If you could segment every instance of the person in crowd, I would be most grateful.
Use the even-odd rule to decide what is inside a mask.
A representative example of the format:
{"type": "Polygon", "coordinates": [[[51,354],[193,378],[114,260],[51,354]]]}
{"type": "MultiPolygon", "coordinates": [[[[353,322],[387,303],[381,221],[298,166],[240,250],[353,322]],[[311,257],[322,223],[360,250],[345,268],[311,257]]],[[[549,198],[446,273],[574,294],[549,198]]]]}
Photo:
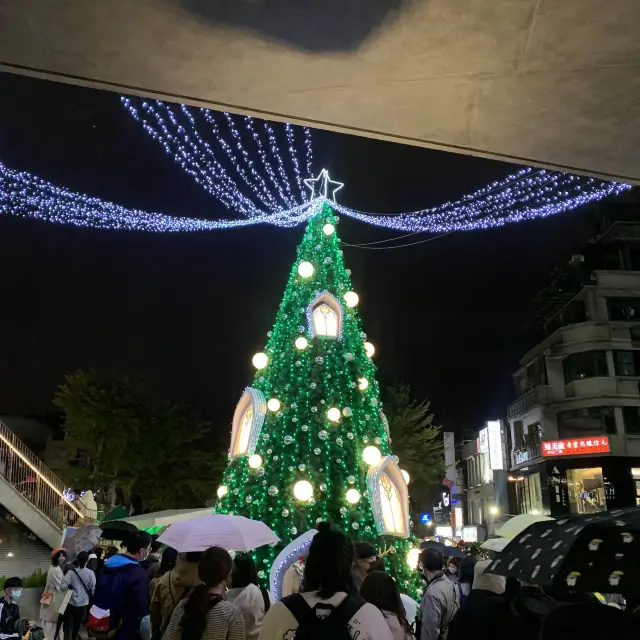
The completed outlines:
{"type": "Polygon", "coordinates": [[[172,614],[179,601],[188,595],[191,590],[201,582],[198,576],[198,564],[203,552],[189,552],[179,554],[175,567],[157,579],[151,598],[150,613],[151,634],[154,639],[161,638],[170,620],[172,614]]]}
{"type": "Polygon", "coordinates": [[[473,587],[450,624],[448,640],[466,640],[471,637],[488,638],[495,640],[506,640],[519,637],[517,630],[519,628],[518,621],[514,615],[509,601],[505,594],[506,579],[504,577],[483,573],[492,560],[479,561],[475,567],[473,587]]]}
{"type": "Polygon", "coordinates": [[[399,590],[394,579],[386,573],[381,571],[372,571],[365,579],[360,589],[360,595],[363,599],[377,607],[382,613],[391,632],[393,640],[413,640],[413,637],[404,607],[402,603],[399,590]]]}
{"type": "MultiPolygon", "coordinates": [[[[512,601],[514,610],[521,619],[521,632],[519,636],[520,640],[538,640],[543,621],[553,610],[562,605],[560,601],[551,597],[541,589],[539,585],[526,582],[521,580],[521,584],[520,588],[512,601]]],[[[592,601],[595,601],[595,595],[592,601]]],[[[581,600],[582,595],[579,596],[581,600]]]]}
{"type": "Polygon", "coordinates": [[[356,591],[358,592],[364,580],[370,571],[372,571],[372,567],[377,561],[377,550],[372,544],[365,542],[358,542],[354,544],[355,556],[355,560],[352,573],[356,591]]]}
{"type": "Polygon", "coordinates": [[[93,572],[95,577],[97,578],[98,573],[101,568],[103,563],[102,559],[103,553],[103,549],[97,545],[91,552],[88,557],[87,567],[93,572]]]}
{"type": "Polygon", "coordinates": [[[116,546],[111,545],[106,548],[105,557],[105,561],[114,556],[118,554],[118,550],[116,546]]]}
{"type": "Polygon", "coordinates": [[[429,548],[423,551],[420,558],[423,570],[424,579],[426,583],[420,607],[421,614],[420,635],[420,640],[447,640],[448,628],[459,608],[459,599],[457,587],[444,574],[444,562],[442,554],[436,549],[429,548]]]}
{"type": "Polygon", "coordinates": [[[147,558],[140,563],[147,573],[149,580],[153,579],[161,563],[161,549],[162,545],[155,538],[151,544],[151,549],[147,558]]]}
{"type": "Polygon", "coordinates": [[[608,640],[613,637],[617,640],[630,640],[638,636],[637,620],[615,607],[607,606],[597,602],[583,602],[557,607],[542,620],[540,635],[540,640],[554,640],[568,638],[574,638],[582,640],[608,640]]]}
{"type": "Polygon", "coordinates": [[[198,575],[201,583],[192,589],[188,597],[180,601],[173,612],[168,626],[163,636],[163,640],[245,640],[244,618],[241,612],[234,604],[223,599],[232,569],[232,560],[230,554],[222,547],[211,547],[202,553],[198,566],[198,575]]]}
{"type": "Polygon", "coordinates": [[[160,578],[175,568],[178,558],[178,553],[173,547],[166,547],[163,552],[160,564],[157,567],[152,578],[150,579],[149,590],[150,599],[152,598],[156,586],[160,578]]]}
{"type": "Polygon", "coordinates": [[[302,579],[304,571],[304,567],[305,557],[300,556],[297,561],[293,562],[285,572],[282,581],[282,598],[292,594],[300,592],[302,587],[302,579]]]}
{"type": "Polygon", "coordinates": [[[61,590],[64,576],[63,567],[66,562],[66,551],[61,547],[57,547],[52,550],[51,555],[51,564],[47,573],[46,583],[41,602],[40,615],[41,625],[44,631],[46,640],[54,640],[59,614],[52,606],[55,593],[61,590]]]}
{"type": "Polygon", "coordinates": [[[446,564],[445,573],[446,577],[453,583],[457,584],[459,580],[459,572],[461,561],[461,557],[449,557],[446,564]]]}
{"type": "MultiPolygon", "coordinates": [[[[22,594],[22,580],[18,577],[11,577],[4,581],[3,589],[4,593],[2,598],[0,598],[0,638],[20,638],[22,634],[19,633],[20,610],[17,602],[22,594]]],[[[35,625],[35,621],[28,621],[28,628],[33,628],[35,625]]]]}
{"type": "Polygon", "coordinates": [[[471,592],[474,579],[474,572],[476,564],[476,558],[469,556],[465,556],[462,560],[459,566],[459,571],[457,584],[460,606],[463,604],[471,592]]]}
{"type": "Polygon", "coordinates": [[[270,601],[268,593],[259,586],[255,562],[249,554],[239,554],[234,557],[231,578],[231,587],[226,594],[225,599],[235,604],[240,610],[244,616],[246,640],[258,640],[264,616],[270,607],[270,601]]]}
{"type": "Polygon", "coordinates": [[[354,563],[354,548],[350,539],[341,532],[333,530],[327,521],[317,525],[318,532],[312,540],[305,565],[302,591],[273,604],[265,616],[260,634],[260,640],[277,640],[294,637],[298,633],[330,638],[350,637],[354,640],[392,640],[391,633],[382,614],[374,605],[354,596],[355,592],[352,571],[354,563]]]}
{"type": "Polygon", "coordinates": [[[81,625],[83,621],[91,598],[95,590],[96,580],[94,572],[86,566],[90,556],[85,550],[77,554],[77,568],[70,569],[62,580],[62,589],[70,588],[73,592],[65,613],[63,626],[64,632],[64,640],[77,640],[81,625]]]}
{"type": "Polygon", "coordinates": [[[145,571],[139,564],[148,555],[151,543],[151,537],[147,532],[138,531],[128,536],[125,554],[115,555],[106,560],[103,568],[98,577],[93,604],[91,608],[88,625],[89,629],[99,629],[108,612],[109,620],[109,631],[116,630],[115,640],[127,640],[138,637],[142,618],[148,615],[149,608],[148,579],[145,571]]]}

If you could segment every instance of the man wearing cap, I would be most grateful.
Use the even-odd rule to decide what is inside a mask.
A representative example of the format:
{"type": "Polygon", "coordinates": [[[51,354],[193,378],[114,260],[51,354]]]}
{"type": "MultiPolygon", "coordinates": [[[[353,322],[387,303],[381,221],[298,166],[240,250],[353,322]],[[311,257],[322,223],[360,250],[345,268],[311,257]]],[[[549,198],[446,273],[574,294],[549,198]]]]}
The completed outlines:
{"type": "Polygon", "coordinates": [[[353,579],[355,587],[358,593],[364,580],[372,568],[377,559],[377,551],[375,547],[369,543],[365,542],[358,542],[354,544],[355,555],[354,566],[352,572],[353,579]]]}

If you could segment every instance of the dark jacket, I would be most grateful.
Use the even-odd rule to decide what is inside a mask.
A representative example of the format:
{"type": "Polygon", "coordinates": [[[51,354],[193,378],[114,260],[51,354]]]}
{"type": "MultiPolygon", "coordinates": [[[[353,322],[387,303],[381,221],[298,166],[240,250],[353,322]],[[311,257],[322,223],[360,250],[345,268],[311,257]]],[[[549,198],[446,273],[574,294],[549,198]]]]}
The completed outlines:
{"type": "Polygon", "coordinates": [[[563,604],[546,595],[540,588],[532,586],[522,586],[513,600],[513,607],[521,619],[521,631],[519,640],[538,640],[543,620],[553,611],[563,604]]]}
{"type": "Polygon", "coordinates": [[[499,595],[487,590],[479,589],[473,589],[463,603],[450,625],[449,630],[448,640],[466,640],[477,638],[496,640],[511,640],[519,638],[519,618],[513,611],[510,603],[504,595],[499,595]]]}
{"type": "Polygon", "coordinates": [[[19,606],[14,602],[8,603],[3,596],[0,600],[0,637],[5,638],[11,636],[20,637],[18,630],[18,623],[20,619],[20,613],[19,606]]]}
{"type": "Polygon", "coordinates": [[[136,560],[128,556],[118,554],[108,559],[101,570],[97,581],[93,603],[97,607],[110,611],[110,620],[111,628],[116,628],[121,619],[121,625],[116,636],[117,640],[127,640],[138,637],[142,618],[148,614],[149,610],[148,577],[145,571],[136,560]]]}

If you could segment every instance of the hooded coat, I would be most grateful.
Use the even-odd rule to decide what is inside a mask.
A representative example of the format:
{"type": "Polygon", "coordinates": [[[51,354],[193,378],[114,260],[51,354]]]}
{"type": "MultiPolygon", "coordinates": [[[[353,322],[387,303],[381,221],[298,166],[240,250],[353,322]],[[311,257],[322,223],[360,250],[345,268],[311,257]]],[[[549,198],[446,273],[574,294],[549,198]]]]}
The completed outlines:
{"type": "Polygon", "coordinates": [[[138,635],[142,618],[148,614],[149,607],[148,580],[146,572],[135,559],[129,556],[117,554],[106,560],[97,580],[93,606],[109,612],[110,618],[110,628],[115,628],[120,624],[116,637],[117,640],[127,640],[138,635]]]}

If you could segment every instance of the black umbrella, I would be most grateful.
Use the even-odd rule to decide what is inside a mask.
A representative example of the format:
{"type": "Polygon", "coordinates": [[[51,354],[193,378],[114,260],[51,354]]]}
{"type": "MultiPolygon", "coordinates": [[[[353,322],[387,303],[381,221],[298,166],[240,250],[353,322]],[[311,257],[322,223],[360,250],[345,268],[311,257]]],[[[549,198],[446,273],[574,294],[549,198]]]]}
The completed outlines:
{"type": "Polygon", "coordinates": [[[464,552],[460,548],[451,546],[445,546],[445,550],[442,553],[444,557],[465,557],[464,552]]]}
{"type": "Polygon", "coordinates": [[[444,553],[447,548],[444,544],[437,541],[428,540],[421,542],[420,547],[421,550],[427,549],[432,548],[430,549],[435,549],[439,551],[444,554],[444,553]]]}
{"type": "Polygon", "coordinates": [[[126,540],[131,533],[138,531],[138,529],[131,523],[115,520],[117,521],[107,521],[99,525],[103,532],[102,537],[104,539],[122,541],[126,540]]]}
{"type": "Polygon", "coordinates": [[[636,597],[640,595],[640,508],[634,507],[589,515],[563,518],[555,521],[541,521],[530,525],[511,541],[486,571],[540,585],[574,589],[588,592],[619,593],[636,597]]]}

